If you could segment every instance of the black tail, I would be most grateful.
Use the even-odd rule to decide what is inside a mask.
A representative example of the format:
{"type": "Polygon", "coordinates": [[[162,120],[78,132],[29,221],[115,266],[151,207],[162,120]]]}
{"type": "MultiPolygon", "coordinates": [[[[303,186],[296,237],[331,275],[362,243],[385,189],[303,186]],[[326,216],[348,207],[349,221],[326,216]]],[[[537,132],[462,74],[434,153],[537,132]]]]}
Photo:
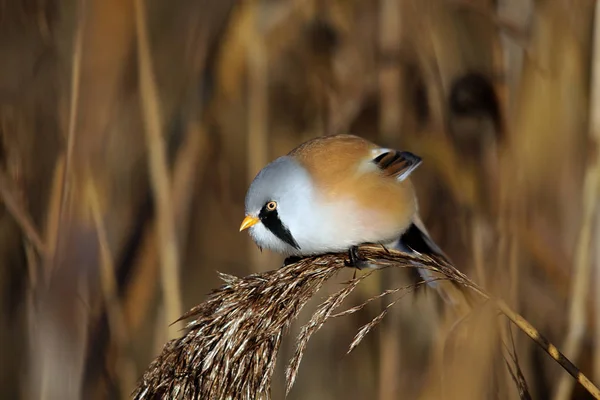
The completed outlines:
{"type": "Polygon", "coordinates": [[[405,247],[404,251],[415,252],[428,255],[435,255],[443,259],[448,262],[450,262],[449,258],[444,253],[431,238],[413,223],[402,235],[399,240],[400,245],[405,247]]]}
{"type": "MultiPolygon", "coordinates": [[[[449,258],[429,236],[428,234],[424,232],[414,223],[412,223],[409,228],[405,231],[399,239],[395,247],[399,250],[409,253],[418,253],[426,255],[436,256],[450,263],[449,258]]],[[[416,283],[429,278],[426,274],[426,271],[419,268],[409,268],[412,280],[416,283]]]]}

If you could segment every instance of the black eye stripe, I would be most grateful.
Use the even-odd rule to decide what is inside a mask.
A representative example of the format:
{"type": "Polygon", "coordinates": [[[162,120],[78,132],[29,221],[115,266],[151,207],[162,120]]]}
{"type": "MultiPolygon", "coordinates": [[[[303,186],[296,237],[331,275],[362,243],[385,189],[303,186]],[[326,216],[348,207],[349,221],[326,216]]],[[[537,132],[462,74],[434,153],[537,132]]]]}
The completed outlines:
{"type": "Polygon", "coordinates": [[[300,247],[289,230],[281,221],[278,214],[277,210],[271,211],[267,210],[265,205],[259,214],[259,217],[264,226],[270,231],[278,238],[296,249],[300,250],[300,247]]]}

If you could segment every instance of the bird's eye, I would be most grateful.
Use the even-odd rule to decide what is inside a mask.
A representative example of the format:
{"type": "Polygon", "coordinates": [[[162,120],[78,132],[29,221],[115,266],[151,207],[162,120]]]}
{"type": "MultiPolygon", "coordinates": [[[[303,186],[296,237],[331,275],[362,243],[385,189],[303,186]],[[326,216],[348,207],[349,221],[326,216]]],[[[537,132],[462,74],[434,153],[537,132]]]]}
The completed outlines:
{"type": "Polygon", "coordinates": [[[266,209],[269,211],[274,211],[277,207],[277,203],[275,201],[271,201],[266,204],[266,209]]]}

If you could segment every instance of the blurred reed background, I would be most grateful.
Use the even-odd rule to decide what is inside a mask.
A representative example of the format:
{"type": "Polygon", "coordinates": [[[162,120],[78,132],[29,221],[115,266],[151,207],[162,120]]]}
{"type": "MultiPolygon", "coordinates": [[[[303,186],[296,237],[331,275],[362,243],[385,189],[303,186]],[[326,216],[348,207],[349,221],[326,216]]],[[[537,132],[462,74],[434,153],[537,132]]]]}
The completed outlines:
{"type": "MultiPolygon", "coordinates": [[[[386,146],[413,151],[425,160],[414,176],[424,221],[433,236],[461,270],[523,314],[595,382],[600,384],[600,243],[598,143],[600,136],[600,43],[595,32],[596,4],[591,0],[279,0],[70,0],[1,0],[0,5],[0,370],[1,398],[82,399],[128,398],[139,378],[166,341],[181,334],[181,324],[168,325],[221,284],[216,271],[240,276],[279,267],[282,257],[257,250],[246,233],[238,233],[248,181],[267,163],[310,137],[333,133],[354,133],[386,146]]],[[[423,291],[405,296],[352,354],[344,355],[357,330],[381,312],[387,301],[374,302],[359,313],[329,322],[309,343],[290,399],[390,399],[443,398],[434,388],[441,377],[448,384],[444,398],[479,398],[487,390],[491,398],[520,398],[494,345],[495,321],[480,317],[478,329],[470,332],[463,362],[437,368],[435,359],[454,320],[443,317],[435,293],[423,291]],[[499,365],[500,375],[489,371],[499,365]]],[[[529,339],[513,328],[519,362],[533,399],[587,399],[585,392],[529,339]]],[[[408,281],[408,274],[392,270],[374,274],[347,299],[349,307],[408,281]]],[[[295,326],[283,346],[272,389],[275,400],[285,396],[284,366],[294,350],[295,326]]],[[[349,268],[316,295],[317,302],[354,274],[349,268]]],[[[299,320],[310,317],[311,302],[299,320]]]]}

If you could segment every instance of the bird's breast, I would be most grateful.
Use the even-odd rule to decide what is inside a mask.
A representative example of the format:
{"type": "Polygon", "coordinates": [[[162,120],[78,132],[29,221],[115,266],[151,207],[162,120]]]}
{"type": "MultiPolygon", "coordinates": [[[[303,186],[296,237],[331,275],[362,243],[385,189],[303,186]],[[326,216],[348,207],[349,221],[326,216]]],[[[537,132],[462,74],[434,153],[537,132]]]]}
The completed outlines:
{"type": "Polygon", "coordinates": [[[333,200],[321,202],[319,207],[315,208],[310,216],[302,221],[302,227],[296,231],[302,254],[316,254],[337,251],[345,251],[351,246],[368,242],[375,243],[384,243],[398,238],[409,226],[415,212],[415,203],[414,198],[405,198],[396,194],[395,198],[382,198],[374,195],[371,199],[363,199],[348,195],[340,194],[333,200]]]}

